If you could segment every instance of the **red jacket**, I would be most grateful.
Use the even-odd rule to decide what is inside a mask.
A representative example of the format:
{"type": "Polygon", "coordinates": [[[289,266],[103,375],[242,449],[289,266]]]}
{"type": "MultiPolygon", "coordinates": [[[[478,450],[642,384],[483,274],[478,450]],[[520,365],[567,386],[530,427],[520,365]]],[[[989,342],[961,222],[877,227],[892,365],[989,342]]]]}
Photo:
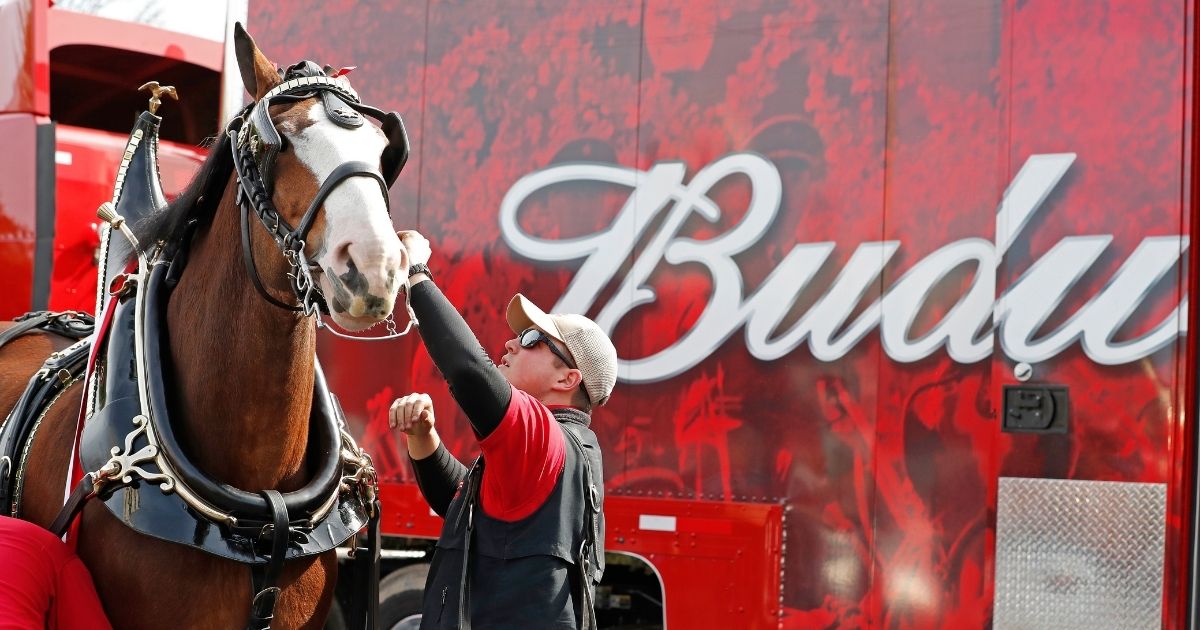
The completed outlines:
{"type": "Polygon", "coordinates": [[[18,629],[25,630],[44,628],[48,630],[112,630],[95,591],[90,574],[79,558],[60,540],[47,530],[26,521],[0,516],[0,630],[18,629]]]}

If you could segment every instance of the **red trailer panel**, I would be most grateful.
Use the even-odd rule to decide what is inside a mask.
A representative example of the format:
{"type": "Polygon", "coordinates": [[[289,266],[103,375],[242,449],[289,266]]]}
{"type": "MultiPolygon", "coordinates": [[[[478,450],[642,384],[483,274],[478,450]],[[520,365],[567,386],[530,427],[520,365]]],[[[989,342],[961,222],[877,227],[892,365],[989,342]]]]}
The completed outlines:
{"type": "MultiPolygon", "coordinates": [[[[349,12],[253,3],[250,18],[264,47],[282,58],[313,56],[337,65],[355,65],[368,98],[405,112],[419,146],[395,194],[395,223],[430,234],[439,281],[491,349],[509,335],[499,314],[514,291],[556,308],[586,312],[612,332],[624,363],[614,401],[596,414],[612,501],[646,492],[699,505],[790,505],[782,593],[784,626],[983,627],[993,622],[1001,480],[1026,478],[1149,484],[1165,492],[1160,615],[1164,627],[1185,626],[1194,438],[1186,420],[1193,367],[1187,360],[1194,6],[1184,2],[877,2],[843,3],[646,1],[530,3],[495,0],[349,12]],[[1004,430],[1023,411],[1003,393],[1010,386],[1065,386],[1071,408],[1065,432],[1015,433],[1004,430]],[[320,32],[356,32],[357,38],[317,37],[320,32]]],[[[398,482],[411,480],[397,443],[380,428],[388,399],[415,389],[432,393],[449,447],[470,455],[472,437],[423,351],[408,341],[371,349],[328,340],[322,348],[349,413],[375,443],[385,473],[398,482]]],[[[667,618],[677,615],[667,581],[667,618]]]]}
{"type": "MultiPolygon", "coordinates": [[[[1189,338],[1195,130],[1195,5],[1190,2],[1016,0],[822,3],[775,0],[451,1],[358,9],[307,1],[251,4],[250,27],[262,48],[280,64],[304,57],[354,70],[364,100],[403,112],[415,142],[411,164],[392,192],[394,223],[431,236],[437,280],[491,350],[510,336],[500,313],[517,290],[547,307],[587,313],[612,333],[622,360],[619,389],[593,421],[605,451],[609,548],[652,565],[667,625],[678,627],[812,627],[965,628],[1045,625],[1055,610],[1090,602],[1071,623],[1107,626],[1149,606],[1148,627],[1188,628],[1195,490],[1195,353],[1189,338]],[[1103,590],[1110,561],[1132,554],[1128,595],[1103,590]],[[1038,526],[1060,498],[1099,509],[1038,526]],[[1035,573],[1009,555],[1016,536],[1026,536],[1035,573]],[[1096,542],[1117,532],[1149,532],[1118,550],[1096,542]],[[1046,598],[1031,604],[1018,596],[1026,585],[1046,598]]],[[[39,189],[39,117],[78,117],[57,127],[58,202],[51,307],[90,308],[91,213],[111,184],[118,142],[90,122],[111,120],[117,92],[49,103],[51,75],[70,93],[100,38],[86,16],[67,15],[39,1],[0,5],[0,32],[23,38],[0,65],[0,262],[15,281],[0,307],[10,317],[35,302],[39,189]]],[[[464,458],[475,453],[474,439],[424,350],[411,339],[370,346],[325,338],[320,348],[334,388],[384,478],[385,531],[396,540],[435,537],[441,524],[417,494],[402,444],[386,428],[386,405],[411,390],[432,394],[446,445],[464,458]]],[[[189,76],[212,101],[175,118],[186,146],[216,106],[217,45],[132,25],[147,36],[137,51],[189,76]]],[[[182,186],[201,153],[163,142],[165,188],[182,186]]]]}
{"type": "Polygon", "coordinates": [[[37,120],[34,115],[22,113],[0,113],[0,138],[4,138],[6,150],[0,152],[0,173],[4,173],[3,184],[0,188],[0,268],[4,268],[6,290],[0,293],[0,318],[10,319],[31,309],[32,302],[34,262],[37,234],[37,120]]]}

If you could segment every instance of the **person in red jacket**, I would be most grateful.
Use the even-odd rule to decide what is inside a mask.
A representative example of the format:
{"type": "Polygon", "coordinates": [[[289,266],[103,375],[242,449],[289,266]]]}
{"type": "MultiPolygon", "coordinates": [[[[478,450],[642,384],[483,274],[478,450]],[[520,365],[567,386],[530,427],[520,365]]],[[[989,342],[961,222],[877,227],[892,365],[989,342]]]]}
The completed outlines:
{"type": "Polygon", "coordinates": [[[0,515],[0,630],[20,629],[73,630],[111,630],[88,570],[70,548],[50,532],[32,523],[0,515]]]}

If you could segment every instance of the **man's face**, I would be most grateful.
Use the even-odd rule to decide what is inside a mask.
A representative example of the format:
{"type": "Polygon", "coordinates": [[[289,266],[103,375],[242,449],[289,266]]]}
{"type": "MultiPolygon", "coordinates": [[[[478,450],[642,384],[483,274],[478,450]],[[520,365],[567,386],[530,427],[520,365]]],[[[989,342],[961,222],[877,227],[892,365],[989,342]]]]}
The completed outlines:
{"type": "MultiPolygon", "coordinates": [[[[536,397],[541,398],[550,391],[553,384],[558,381],[569,368],[563,364],[543,342],[539,342],[528,348],[522,347],[518,338],[514,337],[505,343],[505,353],[501,358],[497,366],[506,379],[514,386],[536,397]]],[[[559,343],[559,349],[565,351],[564,347],[559,343]]]]}

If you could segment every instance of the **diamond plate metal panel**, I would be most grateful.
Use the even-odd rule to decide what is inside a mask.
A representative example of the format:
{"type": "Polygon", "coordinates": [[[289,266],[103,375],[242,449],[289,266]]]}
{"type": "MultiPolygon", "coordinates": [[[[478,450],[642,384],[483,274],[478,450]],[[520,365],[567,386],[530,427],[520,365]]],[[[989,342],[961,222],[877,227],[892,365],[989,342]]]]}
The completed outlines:
{"type": "Polygon", "coordinates": [[[996,536],[996,564],[994,626],[995,630],[1070,629],[1095,630],[1103,628],[1142,629],[1161,628],[1166,504],[1166,485],[1160,484],[1013,478],[999,479],[996,536]]]}

